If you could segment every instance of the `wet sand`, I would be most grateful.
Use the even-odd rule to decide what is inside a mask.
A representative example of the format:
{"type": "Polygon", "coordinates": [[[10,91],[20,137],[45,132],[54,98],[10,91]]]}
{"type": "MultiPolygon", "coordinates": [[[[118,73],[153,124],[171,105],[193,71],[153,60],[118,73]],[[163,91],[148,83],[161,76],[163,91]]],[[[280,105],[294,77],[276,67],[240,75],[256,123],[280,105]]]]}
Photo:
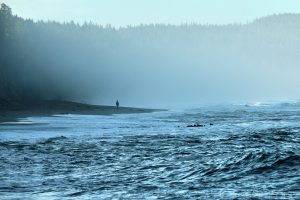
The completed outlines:
{"type": "Polygon", "coordinates": [[[163,111],[158,109],[133,108],[129,107],[121,107],[117,108],[113,106],[92,105],[80,103],[65,101],[41,101],[37,102],[32,102],[24,104],[16,103],[12,105],[8,105],[0,107],[0,123],[7,122],[17,122],[20,118],[24,118],[34,116],[47,116],[63,114],[70,114],[91,115],[106,115],[119,114],[142,113],[148,113],[158,111],[163,111]]]}

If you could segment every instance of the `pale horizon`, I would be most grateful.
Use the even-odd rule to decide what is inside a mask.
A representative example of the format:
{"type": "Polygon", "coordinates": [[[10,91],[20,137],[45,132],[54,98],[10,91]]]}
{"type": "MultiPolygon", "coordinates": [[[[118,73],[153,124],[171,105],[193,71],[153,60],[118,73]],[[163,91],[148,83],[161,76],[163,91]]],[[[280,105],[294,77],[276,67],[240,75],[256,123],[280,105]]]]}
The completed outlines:
{"type": "Polygon", "coordinates": [[[178,0],[172,1],[168,0],[162,1],[157,0],[147,1],[129,0],[125,2],[118,0],[104,1],[88,0],[90,1],[77,0],[76,2],[69,0],[60,1],[56,0],[33,0],[29,2],[22,0],[5,0],[0,2],[6,4],[12,8],[13,13],[23,18],[32,19],[35,21],[42,20],[47,21],[68,22],[73,21],[80,24],[87,22],[92,22],[101,25],[110,25],[114,27],[118,27],[135,26],[143,24],[168,24],[177,25],[194,23],[206,25],[207,24],[219,25],[236,24],[245,24],[253,21],[259,18],[277,14],[300,14],[300,4],[295,0],[289,0],[285,1],[279,0],[269,0],[261,1],[257,0],[247,1],[229,0],[225,2],[218,0],[211,1],[205,0],[201,1],[191,0],[186,1],[178,0]]]}

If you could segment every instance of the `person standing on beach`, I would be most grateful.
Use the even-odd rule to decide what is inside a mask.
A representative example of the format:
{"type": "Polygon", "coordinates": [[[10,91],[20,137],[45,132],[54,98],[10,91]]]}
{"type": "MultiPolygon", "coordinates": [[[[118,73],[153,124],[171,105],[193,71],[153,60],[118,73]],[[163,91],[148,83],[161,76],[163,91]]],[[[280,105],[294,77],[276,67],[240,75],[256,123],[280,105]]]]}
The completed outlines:
{"type": "Polygon", "coordinates": [[[117,99],[116,104],[117,110],[119,107],[119,101],[117,99]]]}

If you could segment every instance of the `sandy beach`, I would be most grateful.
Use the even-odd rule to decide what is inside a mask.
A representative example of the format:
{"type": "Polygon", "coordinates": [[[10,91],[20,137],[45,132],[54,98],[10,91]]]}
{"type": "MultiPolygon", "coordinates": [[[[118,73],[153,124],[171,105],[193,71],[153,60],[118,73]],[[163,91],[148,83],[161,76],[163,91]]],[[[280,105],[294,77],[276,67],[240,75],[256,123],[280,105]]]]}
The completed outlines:
{"type": "Polygon", "coordinates": [[[47,116],[63,114],[69,114],[92,115],[106,115],[119,114],[142,113],[148,113],[158,111],[162,111],[157,109],[134,108],[128,107],[122,107],[116,108],[115,106],[111,106],[93,105],[73,102],[65,101],[40,101],[36,102],[32,102],[24,104],[15,103],[8,105],[2,105],[0,108],[1,113],[0,116],[0,123],[7,122],[14,122],[19,120],[17,119],[24,118],[34,116],[47,116]]]}

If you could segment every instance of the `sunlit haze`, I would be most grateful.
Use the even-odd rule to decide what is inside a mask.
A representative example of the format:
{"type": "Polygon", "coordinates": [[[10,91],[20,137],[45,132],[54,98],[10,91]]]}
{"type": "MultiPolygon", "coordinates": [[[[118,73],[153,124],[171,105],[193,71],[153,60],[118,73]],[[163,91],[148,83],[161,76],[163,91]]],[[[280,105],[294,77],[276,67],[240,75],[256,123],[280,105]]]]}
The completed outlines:
{"type": "Polygon", "coordinates": [[[295,0],[253,0],[249,1],[231,0],[222,1],[212,0],[142,0],[105,0],[29,0],[3,0],[11,9],[3,7],[4,38],[10,46],[3,46],[3,62],[6,68],[2,94],[3,98],[56,99],[97,104],[110,104],[119,98],[123,105],[138,106],[161,107],[175,105],[234,102],[300,100],[299,83],[300,65],[300,31],[300,3],[295,0]]]}

